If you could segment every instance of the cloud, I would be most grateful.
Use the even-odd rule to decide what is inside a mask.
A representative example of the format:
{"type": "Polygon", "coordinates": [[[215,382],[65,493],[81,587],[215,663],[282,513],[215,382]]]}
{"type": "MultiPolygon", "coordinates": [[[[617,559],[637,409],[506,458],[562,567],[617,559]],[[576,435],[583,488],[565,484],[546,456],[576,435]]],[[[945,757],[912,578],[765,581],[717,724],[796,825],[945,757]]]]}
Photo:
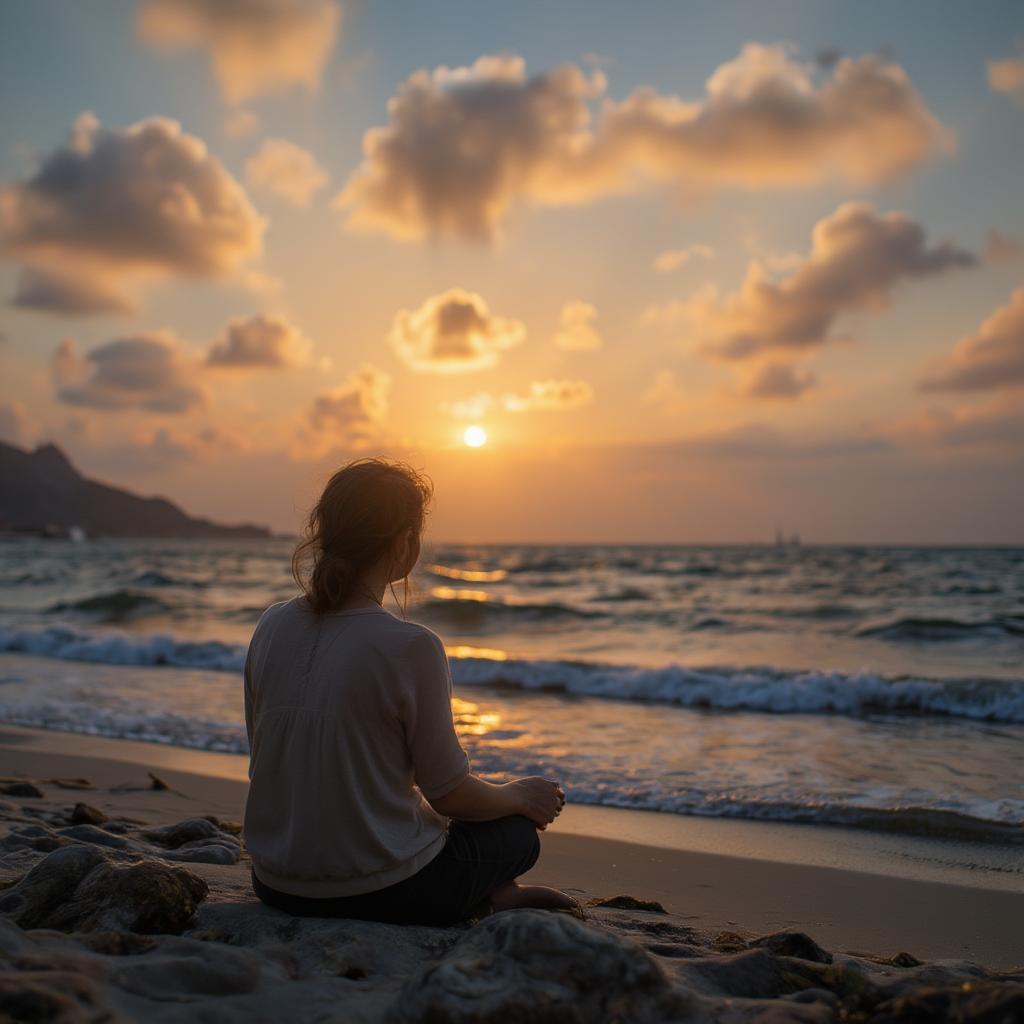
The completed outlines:
{"type": "Polygon", "coordinates": [[[243,263],[261,252],[264,222],[250,204],[244,190],[197,137],[184,133],[177,122],[153,117],[122,129],[104,129],[92,114],[83,114],[75,123],[67,142],[46,158],[32,178],[0,188],[0,253],[30,267],[27,294],[40,306],[46,297],[50,309],[68,305],[71,296],[109,311],[132,306],[132,287],[137,281],[151,277],[222,278],[236,273],[243,263]]]}
{"type": "Polygon", "coordinates": [[[674,411],[683,404],[685,397],[684,391],[679,384],[674,370],[663,368],[657,371],[651,385],[641,393],[640,398],[641,402],[662,407],[665,411],[674,411]]]}
{"type": "Polygon", "coordinates": [[[427,299],[416,311],[402,310],[395,315],[388,339],[400,359],[410,368],[422,372],[468,372],[486,369],[497,365],[501,352],[522,342],[526,333],[524,324],[517,320],[498,317],[491,314],[485,301],[477,294],[455,288],[427,299]]]}
{"type": "Polygon", "coordinates": [[[597,310],[593,305],[583,302],[575,301],[564,304],[560,316],[560,328],[553,340],[556,347],[568,351],[591,351],[603,347],[603,339],[592,323],[597,317],[597,310]]]}
{"type": "Polygon", "coordinates": [[[225,134],[231,138],[242,138],[253,134],[259,130],[261,123],[260,117],[250,110],[239,109],[231,112],[226,119],[224,125],[225,134]]]}
{"type": "Polygon", "coordinates": [[[940,360],[925,374],[920,383],[923,391],[975,391],[1017,388],[1024,387],[1024,286],[1013,292],[1007,305],[1001,307],[988,317],[975,332],[960,339],[950,354],[940,360]]]}
{"type": "Polygon", "coordinates": [[[989,86],[994,91],[1008,95],[1018,103],[1024,104],[1024,56],[990,60],[987,64],[987,73],[989,86]]]}
{"type": "MultiPolygon", "coordinates": [[[[773,352],[810,350],[828,342],[835,319],[845,311],[878,311],[888,307],[893,289],[900,281],[935,275],[951,268],[975,265],[976,257],[949,241],[928,246],[923,228],[902,212],[878,214],[869,203],[846,202],[813,227],[811,252],[789,276],[776,283],[762,264],[752,261],[740,290],[722,297],[715,288],[703,290],[687,303],[662,311],[664,319],[682,314],[689,318],[704,353],[727,359],[742,359],[773,352]]],[[[654,322],[658,311],[647,311],[644,322],[654,322]]]]}
{"type": "Polygon", "coordinates": [[[496,400],[494,396],[487,392],[482,392],[451,402],[445,402],[440,405],[441,411],[450,413],[455,416],[460,418],[477,419],[483,417],[495,404],[496,400]]]}
{"type": "Polygon", "coordinates": [[[593,399],[592,387],[585,381],[564,379],[560,380],[551,379],[531,382],[525,394],[507,392],[499,396],[484,391],[450,403],[441,404],[442,410],[461,418],[478,419],[496,407],[508,412],[516,413],[536,410],[553,411],[568,411],[590,403],[593,399]]]}
{"type": "Polygon", "coordinates": [[[312,343],[293,325],[282,316],[271,314],[259,314],[250,317],[231,320],[222,338],[212,343],[207,353],[206,365],[217,368],[251,369],[260,368],[275,369],[302,366],[308,361],[312,343]]]}
{"type": "Polygon", "coordinates": [[[588,404],[593,400],[593,392],[591,386],[584,380],[558,380],[550,379],[531,383],[525,396],[508,393],[502,396],[502,403],[505,409],[512,412],[520,412],[533,410],[564,411],[575,409],[588,404]]]}
{"type": "Polygon", "coordinates": [[[341,21],[341,6],[333,0],[145,0],[137,12],[137,29],[141,38],[163,49],[206,48],[224,99],[233,105],[257,96],[278,93],[299,85],[314,93],[318,89],[325,66],[335,44],[341,21]]]}
{"type": "Polygon", "coordinates": [[[384,232],[402,240],[449,236],[478,241],[493,240],[514,204],[555,205],[587,202],[659,182],[685,189],[795,187],[838,181],[864,186],[893,180],[933,154],[952,150],[952,136],[930,112],[903,69],[882,56],[837,59],[829,70],[797,62],[784,46],[747,43],[736,58],[718,67],[706,82],[705,96],[690,102],[644,86],[620,102],[605,99],[596,120],[592,108],[607,87],[603,71],[587,74],[571,63],[528,77],[523,59],[514,55],[480,57],[472,66],[416,71],[388,104],[390,123],[368,130],[363,139],[364,160],[334,200],[352,230],[384,232]]]}
{"type": "Polygon", "coordinates": [[[58,399],[68,404],[110,411],[139,410],[160,413],[183,413],[204,405],[207,397],[196,375],[196,368],[182,353],[177,339],[169,331],[137,335],[108,342],[82,355],[71,339],[62,342],[52,357],[51,370],[58,399]]]}
{"type": "Polygon", "coordinates": [[[1024,245],[1019,238],[992,228],[987,234],[984,250],[984,258],[985,262],[997,265],[1011,263],[1024,256],[1024,245]]]}
{"type": "Polygon", "coordinates": [[[863,432],[850,436],[839,434],[809,438],[792,436],[780,432],[769,423],[753,421],[718,430],[709,431],[665,443],[660,447],[715,456],[762,459],[813,458],[833,459],[840,457],[870,454],[892,450],[893,446],[891,440],[877,433],[863,432]]]}
{"type": "Polygon", "coordinates": [[[924,446],[933,448],[982,447],[1008,448],[1018,454],[1024,441],[1024,412],[1017,403],[1000,402],[979,407],[965,406],[953,409],[928,409],[886,426],[887,435],[898,443],[924,446]]]}
{"type": "Polygon", "coordinates": [[[817,379],[813,373],[795,368],[788,364],[771,362],[758,367],[747,382],[744,391],[746,395],[759,398],[772,398],[795,399],[817,385],[817,379]]]}
{"type": "Polygon", "coordinates": [[[10,302],[14,307],[72,316],[132,313],[134,307],[133,302],[114,286],[102,278],[92,277],[79,277],[25,266],[19,274],[17,288],[10,302]]]}
{"type": "Polygon", "coordinates": [[[711,259],[714,254],[713,249],[709,246],[697,243],[682,249],[675,249],[665,250],[656,256],[652,264],[654,269],[663,273],[671,272],[681,267],[694,258],[711,259]]]}
{"type": "Polygon", "coordinates": [[[0,440],[24,448],[30,448],[38,438],[38,429],[32,418],[23,404],[16,399],[0,402],[0,440]]]}
{"type": "Polygon", "coordinates": [[[316,193],[328,183],[330,177],[311,152],[284,139],[267,139],[258,153],[246,162],[246,172],[249,183],[255,187],[265,188],[280,198],[298,207],[307,207],[316,193]]]}
{"type": "Polygon", "coordinates": [[[306,412],[306,422],[300,425],[291,447],[293,458],[316,458],[337,447],[363,447],[375,439],[388,412],[391,376],[367,363],[360,368],[354,372],[337,388],[321,393],[313,399],[306,412]]]}

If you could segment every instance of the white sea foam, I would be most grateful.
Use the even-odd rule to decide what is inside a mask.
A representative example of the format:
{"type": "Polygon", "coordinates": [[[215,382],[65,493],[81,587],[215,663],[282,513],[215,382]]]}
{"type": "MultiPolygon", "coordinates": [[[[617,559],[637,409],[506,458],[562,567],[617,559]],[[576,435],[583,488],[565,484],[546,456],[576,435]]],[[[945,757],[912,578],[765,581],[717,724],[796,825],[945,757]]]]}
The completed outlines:
{"type": "Polygon", "coordinates": [[[112,631],[94,631],[84,628],[60,625],[38,628],[0,627],[0,651],[9,651],[69,660],[118,665],[155,666],[160,665],[221,671],[240,672],[244,664],[246,646],[215,641],[196,642],[180,640],[169,634],[138,635],[112,631]]]}
{"type": "MultiPolygon", "coordinates": [[[[724,667],[695,668],[673,665],[658,668],[551,660],[510,659],[504,661],[467,657],[451,659],[454,681],[461,686],[492,685],[531,691],[550,691],[616,700],[669,703],[684,707],[750,711],[780,714],[833,714],[859,717],[882,713],[937,715],[1011,723],[1024,723],[1024,680],[903,678],[877,674],[724,667]]],[[[0,627],[0,651],[115,665],[167,666],[241,673],[246,646],[215,641],[187,642],[168,634],[141,635],[56,625],[38,628],[0,627]]]]}
{"type": "Polygon", "coordinates": [[[836,714],[855,716],[887,712],[941,715],[1002,722],[1024,722],[1024,680],[950,680],[891,678],[871,673],[846,674],[815,671],[798,672],[767,668],[738,669],[729,667],[696,669],[675,665],[658,668],[588,664],[558,661],[494,660],[466,658],[453,660],[453,678],[460,685],[494,685],[634,701],[670,703],[686,707],[775,713],[836,714]]]}

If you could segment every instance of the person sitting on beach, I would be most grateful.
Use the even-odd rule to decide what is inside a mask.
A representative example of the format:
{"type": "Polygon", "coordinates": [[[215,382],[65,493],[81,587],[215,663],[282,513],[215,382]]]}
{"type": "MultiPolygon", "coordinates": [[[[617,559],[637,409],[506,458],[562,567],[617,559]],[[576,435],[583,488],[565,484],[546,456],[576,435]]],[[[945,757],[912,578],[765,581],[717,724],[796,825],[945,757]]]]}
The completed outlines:
{"type": "Polygon", "coordinates": [[[398,580],[405,584],[420,554],[422,529],[432,495],[431,482],[402,463],[367,457],[348,464],[330,477],[292,558],[292,572],[304,593],[266,609],[256,625],[244,666],[246,724],[250,747],[250,785],[243,823],[255,894],[265,903],[295,915],[363,918],[390,922],[447,925],[507,908],[538,907],[581,912],[575,899],[557,890],[514,881],[538,861],[539,833],[558,816],[566,800],[558,782],[535,776],[495,785],[473,775],[452,721],[450,667],[441,639],[426,627],[383,609],[384,590],[398,580]]]}

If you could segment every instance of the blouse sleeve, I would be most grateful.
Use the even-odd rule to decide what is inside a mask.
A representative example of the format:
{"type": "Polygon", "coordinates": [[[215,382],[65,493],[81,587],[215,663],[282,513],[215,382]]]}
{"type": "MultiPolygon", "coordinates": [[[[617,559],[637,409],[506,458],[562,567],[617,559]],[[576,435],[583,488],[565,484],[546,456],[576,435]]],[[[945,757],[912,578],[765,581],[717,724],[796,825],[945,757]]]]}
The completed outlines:
{"type": "Polygon", "coordinates": [[[470,773],[469,759],[456,734],[451,707],[452,681],[449,663],[441,641],[433,632],[425,631],[412,637],[404,646],[407,699],[404,703],[404,725],[406,741],[413,767],[415,783],[428,800],[440,798],[458,786],[470,773]]]}

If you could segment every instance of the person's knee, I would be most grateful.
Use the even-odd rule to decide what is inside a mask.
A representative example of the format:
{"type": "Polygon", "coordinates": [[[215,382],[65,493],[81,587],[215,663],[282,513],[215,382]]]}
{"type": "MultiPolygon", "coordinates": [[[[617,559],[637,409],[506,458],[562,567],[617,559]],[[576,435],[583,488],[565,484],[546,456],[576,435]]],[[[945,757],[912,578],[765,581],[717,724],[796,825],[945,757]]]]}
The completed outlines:
{"type": "Polygon", "coordinates": [[[512,815],[507,820],[512,842],[520,865],[519,874],[527,872],[536,862],[540,852],[540,840],[537,828],[530,819],[522,815],[512,815]]]}

